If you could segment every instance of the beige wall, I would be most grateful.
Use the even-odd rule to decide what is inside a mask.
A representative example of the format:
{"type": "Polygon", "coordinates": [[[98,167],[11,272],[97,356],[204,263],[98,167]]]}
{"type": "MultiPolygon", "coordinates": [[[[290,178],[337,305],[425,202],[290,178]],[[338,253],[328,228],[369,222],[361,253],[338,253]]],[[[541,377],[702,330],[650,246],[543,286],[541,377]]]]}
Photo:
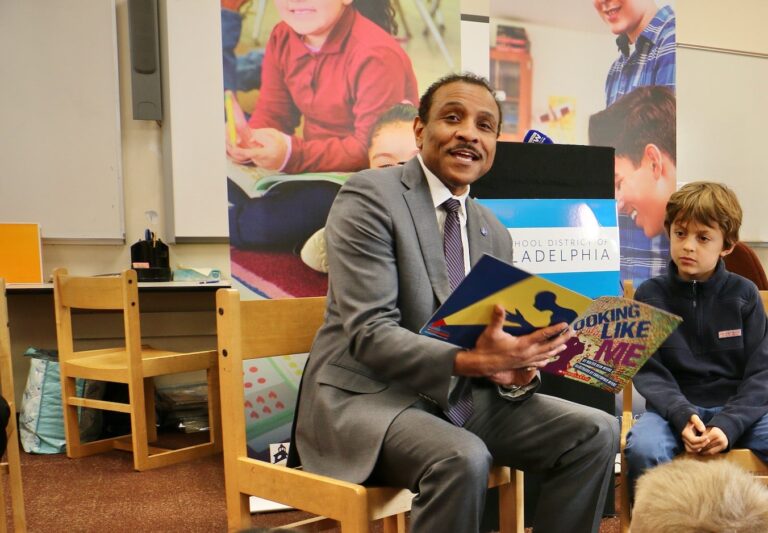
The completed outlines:
{"type": "Polygon", "coordinates": [[[677,34],[678,43],[734,50],[768,54],[768,33],[765,29],[765,22],[768,17],[768,3],[764,0],[740,0],[736,2],[723,2],[719,0],[677,0],[676,8],[678,17],[677,34]]]}

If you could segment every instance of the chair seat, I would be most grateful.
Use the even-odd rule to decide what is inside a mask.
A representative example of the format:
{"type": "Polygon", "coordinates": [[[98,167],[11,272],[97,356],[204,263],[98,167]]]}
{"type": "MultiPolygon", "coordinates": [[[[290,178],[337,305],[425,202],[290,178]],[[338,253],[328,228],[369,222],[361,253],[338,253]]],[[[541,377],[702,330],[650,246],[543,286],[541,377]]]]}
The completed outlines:
{"type": "Polygon", "coordinates": [[[721,453],[713,456],[703,456],[695,454],[681,454],[678,458],[685,458],[703,461],[724,460],[734,463],[757,478],[763,483],[768,485],[768,464],[765,463],[750,450],[745,448],[734,448],[725,453],[721,453]]]}
{"type": "MultiPolygon", "coordinates": [[[[83,378],[127,383],[129,378],[126,351],[121,348],[111,348],[82,352],[78,352],[83,355],[63,363],[62,370],[66,375],[75,375],[83,378]]],[[[143,377],[151,377],[181,372],[207,369],[216,364],[217,354],[215,350],[192,352],[179,352],[156,349],[145,345],[141,350],[143,377]]]]}

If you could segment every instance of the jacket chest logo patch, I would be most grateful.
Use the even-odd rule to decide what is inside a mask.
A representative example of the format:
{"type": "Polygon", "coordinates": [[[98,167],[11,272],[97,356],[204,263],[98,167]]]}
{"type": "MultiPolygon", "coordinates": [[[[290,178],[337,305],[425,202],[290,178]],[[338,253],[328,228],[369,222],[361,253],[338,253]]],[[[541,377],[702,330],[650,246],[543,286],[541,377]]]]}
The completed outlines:
{"type": "Polygon", "coordinates": [[[734,337],[738,337],[742,336],[742,330],[740,329],[735,329],[731,330],[727,330],[719,331],[718,334],[718,338],[721,339],[729,338],[734,337]]]}

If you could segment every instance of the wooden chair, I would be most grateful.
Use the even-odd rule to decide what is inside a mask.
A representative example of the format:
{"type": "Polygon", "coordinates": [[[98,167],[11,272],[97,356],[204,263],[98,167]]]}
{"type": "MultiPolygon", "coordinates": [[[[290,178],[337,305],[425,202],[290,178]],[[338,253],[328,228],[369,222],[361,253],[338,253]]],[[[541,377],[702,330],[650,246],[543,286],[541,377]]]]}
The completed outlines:
{"type": "Polygon", "coordinates": [[[133,451],[134,469],[141,471],[206,456],[221,451],[220,434],[219,383],[216,354],[213,350],[184,353],[155,349],[141,344],[137,279],[135,271],[127,270],[118,276],[102,277],[77,277],[68,275],[66,269],[57,269],[54,273],[54,298],[67,449],[68,458],[77,458],[115,449],[133,451]],[[154,376],[205,370],[207,374],[210,436],[208,442],[177,449],[165,449],[149,445],[157,439],[154,376]],[[123,312],[124,340],[120,346],[93,350],[75,350],[73,336],[72,309],[123,312]],[[130,414],[131,434],[87,443],[81,443],[78,422],[78,408],[93,408],[130,414]],[[129,399],[128,403],[91,399],[76,396],[75,378],[121,383],[127,384],[129,399]]]}
{"type": "MultiPolygon", "coordinates": [[[[402,532],[405,528],[404,513],[409,510],[414,495],[406,489],[364,486],[252,459],[247,456],[246,441],[243,360],[308,352],[318,328],[323,323],[325,297],[272,300],[241,301],[237,290],[222,289],[217,292],[219,363],[221,376],[225,477],[228,529],[233,532],[251,527],[248,496],[252,495],[281,503],[319,516],[313,519],[285,526],[297,528],[321,521],[333,520],[340,523],[343,533],[358,533],[369,530],[370,522],[382,519],[385,533],[402,532]]],[[[490,473],[489,487],[499,486],[500,532],[523,532],[523,473],[499,466],[490,473]]]]}
{"type": "MultiPolygon", "coordinates": [[[[7,444],[5,462],[0,463],[0,471],[7,480],[10,493],[13,522],[13,530],[17,532],[25,532],[27,528],[25,512],[21,471],[21,464],[18,435],[12,365],[12,356],[8,322],[7,304],[5,290],[5,281],[0,277],[0,392],[10,406],[10,417],[6,428],[7,444]]],[[[0,532],[5,532],[7,527],[5,489],[6,481],[0,478],[0,532]]]]}
{"type": "MultiPolygon", "coordinates": [[[[634,422],[632,410],[632,387],[629,383],[623,391],[623,401],[620,443],[621,457],[621,467],[619,492],[620,512],[620,532],[628,533],[630,529],[630,511],[629,490],[626,461],[624,455],[627,435],[634,422]]],[[[737,464],[760,479],[764,484],[768,485],[768,465],[762,461],[748,449],[734,449],[714,456],[700,456],[686,453],[685,457],[703,461],[714,460],[727,460],[737,464]]],[[[768,312],[768,291],[761,289],[760,294],[764,307],[768,312]]],[[[634,295],[630,285],[630,291],[624,290],[628,298],[634,295]]]]}

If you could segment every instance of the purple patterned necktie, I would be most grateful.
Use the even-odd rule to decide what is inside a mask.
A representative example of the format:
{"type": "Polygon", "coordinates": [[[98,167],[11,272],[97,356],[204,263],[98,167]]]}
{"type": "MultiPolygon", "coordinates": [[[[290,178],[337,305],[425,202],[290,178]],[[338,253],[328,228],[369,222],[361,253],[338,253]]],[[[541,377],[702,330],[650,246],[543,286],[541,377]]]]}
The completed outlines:
{"type": "MultiPolygon", "coordinates": [[[[444,225],[444,241],[443,246],[450,286],[453,291],[465,276],[464,253],[461,235],[461,226],[459,216],[460,202],[454,198],[450,198],[440,205],[446,210],[446,217],[444,225]]],[[[468,420],[473,411],[472,394],[471,385],[467,379],[459,379],[452,395],[457,399],[447,410],[446,415],[453,424],[460,427],[468,420]]]]}
{"type": "Polygon", "coordinates": [[[451,289],[454,290],[465,276],[464,255],[461,233],[461,228],[459,216],[460,202],[454,198],[450,198],[441,204],[446,213],[446,218],[444,224],[444,240],[443,247],[451,289]]]}

